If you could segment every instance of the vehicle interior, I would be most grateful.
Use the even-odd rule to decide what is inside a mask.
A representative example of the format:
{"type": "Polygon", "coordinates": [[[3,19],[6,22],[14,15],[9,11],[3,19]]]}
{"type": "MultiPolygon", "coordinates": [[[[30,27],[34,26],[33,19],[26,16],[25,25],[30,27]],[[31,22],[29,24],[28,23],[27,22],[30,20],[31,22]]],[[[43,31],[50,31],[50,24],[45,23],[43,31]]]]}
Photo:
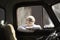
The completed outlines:
{"type": "Polygon", "coordinates": [[[4,26],[2,26],[0,25],[1,27],[0,28],[1,33],[0,34],[2,34],[0,38],[3,40],[6,39],[7,40],[9,39],[9,40],[16,40],[17,39],[17,40],[59,40],[60,37],[60,11],[59,10],[60,10],[60,0],[30,0],[28,1],[28,0],[25,1],[25,0],[22,0],[20,1],[20,0],[9,0],[9,1],[7,0],[5,1],[2,0],[0,1],[0,24],[3,24],[4,26]],[[21,25],[24,25],[26,20],[25,19],[27,16],[31,15],[35,17],[36,21],[35,24],[40,25],[43,29],[42,30],[37,30],[33,32],[21,32],[17,30],[17,27],[21,26],[21,25]],[[2,27],[4,28],[4,26],[7,27],[7,24],[11,24],[11,25],[14,25],[12,27],[11,26],[8,29],[9,31],[6,32],[5,31],[7,30],[7,28],[6,28],[6,30],[4,29],[4,30],[2,30],[2,27]],[[14,34],[15,35],[15,37],[12,37],[12,34],[14,34]],[[11,31],[11,29],[15,31],[14,33],[11,31]],[[2,20],[4,20],[4,24],[3,24],[3,22],[1,22],[2,20]],[[5,37],[8,37],[8,39],[6,39],[5,37]],[[3,37],[4,36],[4,39],[2,39],[3,37]],[[9,36],[6,36],[8,34],[9,36]],[[11,27],[11,29],[9,29],[11,27]],[[4,33],[5,35],[3,35],[4,33]],[[14,39],[16,37],[16,39],[14,39]],[[9,33],[12,33],[12,34],[9,33]],[[14,27],[12,28],[12,27],[14,27]],[[6,33],[8,33],[6,34],[6,33]],[[51,36],[51,35],[53,35],[51,36]],[[58,35],[56,36],[56,35],[58,35]],[[5,25],[4,24],[5,24],[5,25]],[[2,31],[1,30],[2,30],[2,31]],[[4,32],[5,32],[5,33],[4,32]],[[2,36],[3,35],[3,36],[2,36]],[[11,36],[10,35],[11,35],[11,36]]]}

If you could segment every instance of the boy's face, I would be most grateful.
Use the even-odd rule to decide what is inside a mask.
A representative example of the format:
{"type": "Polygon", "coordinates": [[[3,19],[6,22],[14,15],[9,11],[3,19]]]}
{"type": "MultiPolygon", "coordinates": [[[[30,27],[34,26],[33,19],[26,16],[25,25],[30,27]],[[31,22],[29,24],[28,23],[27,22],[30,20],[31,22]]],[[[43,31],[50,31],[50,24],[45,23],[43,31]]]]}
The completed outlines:
{"type": "Polygon", "coordinates": [[[28,26],[32,26],[33,24],[34,23],[28,20],[30,19],[26,19],[26,23],[28,26]]]}

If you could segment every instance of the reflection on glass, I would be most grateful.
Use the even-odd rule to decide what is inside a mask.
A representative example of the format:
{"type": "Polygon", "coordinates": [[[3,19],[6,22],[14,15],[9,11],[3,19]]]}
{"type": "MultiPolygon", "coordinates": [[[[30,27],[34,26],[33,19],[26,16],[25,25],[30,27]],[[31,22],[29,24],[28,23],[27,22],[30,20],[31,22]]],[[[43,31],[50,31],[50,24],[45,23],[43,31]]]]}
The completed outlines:
{"type": "MultiPolygon", "coordinates": [[[[36,25],[41,25],[40,26],[40,30],[41,29],[46,28],[50,28],[54,27],[54,25],[48,15],[45,9],[41,6],[30,6],[26,7],[19,7],[17,10],[17,21],[18,25],[17,23],[18,27],[25,25],[27,23],[26,18],[30,16],[31,16],[35,17],[33,19],[35,18],[35,22],[32,24],[37,24],[35,25],[34,28],[35,26],[37,27],[39,27],[39,26],[37,26],[36,25]]],[[[29,28],[28,26],[27,28],[29,28]]],[[[29,20],[29,19],[28,18],[28,20],[29,20]]]]}
{"type": "Polygon", "coordinates": [[[58,19],[60,22],[60,3],[53,5],[52,8],[58,19]]]}

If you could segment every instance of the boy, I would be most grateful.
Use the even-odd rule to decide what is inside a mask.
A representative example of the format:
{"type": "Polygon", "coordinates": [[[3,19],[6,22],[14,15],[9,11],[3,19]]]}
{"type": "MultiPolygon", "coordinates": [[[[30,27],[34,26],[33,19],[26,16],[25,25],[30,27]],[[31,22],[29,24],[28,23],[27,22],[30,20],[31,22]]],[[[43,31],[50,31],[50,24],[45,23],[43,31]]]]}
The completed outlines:
{"type": "Polygon", "coordinates": [[[22,26],[20,26],[16,29],[19,31],[24,32],[34,32],[34,30],[40,29],[38,30],[42,29],[40,25],[36,25],[35,22],[35,18],[32,16],[28,16],[26,19],[26,24],[22,26]]]}

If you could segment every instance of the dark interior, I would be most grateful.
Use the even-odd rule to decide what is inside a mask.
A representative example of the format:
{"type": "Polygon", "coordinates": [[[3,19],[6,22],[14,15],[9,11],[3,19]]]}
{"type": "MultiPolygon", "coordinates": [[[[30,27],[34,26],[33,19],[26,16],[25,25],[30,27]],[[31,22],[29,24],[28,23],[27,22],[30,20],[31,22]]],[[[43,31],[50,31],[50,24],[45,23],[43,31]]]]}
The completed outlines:
{"type": "MultiPolygon", "coordinates": [[[[44,38],[56,30],[58,30],[60,25],[60,23],[57,18],[53,11],[53,12],[51,6],[57,3],[60,3],[60,0],[57,0],[55,1],[55,0],[6,0],[4,1],[4,0],[0,0],[0,7],[1,9],[0,9],[0,15],[1,17],[0,20],[5,20],[7,23],[13,24],[15,31],[16,31],[16,35],[18,40],[36,40],[36,38],[42,37],[41,36],[44,36],[44,38]],[[17,16],[16,16],[16,10],[18,7],[25,7],[25,6],[35,6],[35,5],[42,5],[46,10],[51,20],[52,20],[53,23],[55,25],[55,28],[52,29],[43,29],[43,30],[39,30],[33,33],[24,33],[24,32],[19,32],[19,31],[17,31],[17,16]],[[3,16],[3,17],[2,17],[3,16]]],[[[34,14],[31,15],[35,16],[37,20],[38,19],[36,23],[37,24],[40,23],[41,24],[41,26],[44,26],[40,22],[38,22],[40,19],[38,19],[35,15],[36,15],[35,13],[37,12],[35,12],[35,13],[33,12],[32,13],[34,13],[34,14]]],[[[38,10],[34,10],[42,13],[43,11],[41,6],[41,10],[39,11],[38,10]]],[[[38,16],[40,16],[39,14],[37,14],[38,16]]],[[[39,8],[36,8],[39,9],[39,8]]],[[[32,9],[33,10],[33,9],[32,9]]],[[[42,15],[42,14],[41,14],[42,15]]],[[[41,21],[42,21],[42,20],[41,21]]]]}

